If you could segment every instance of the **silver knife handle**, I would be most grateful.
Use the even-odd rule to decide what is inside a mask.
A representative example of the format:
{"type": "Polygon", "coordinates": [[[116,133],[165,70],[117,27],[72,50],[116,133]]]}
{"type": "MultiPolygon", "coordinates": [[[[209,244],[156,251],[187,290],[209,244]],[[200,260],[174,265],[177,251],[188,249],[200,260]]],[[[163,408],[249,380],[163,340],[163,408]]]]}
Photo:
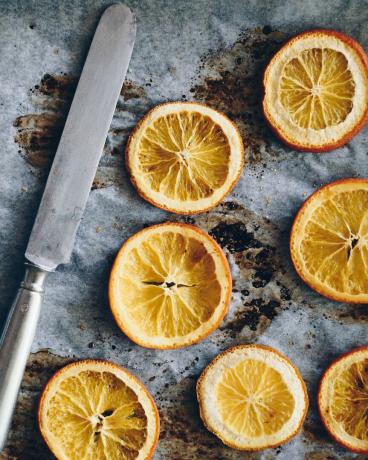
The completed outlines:
{"type": "Polygon", "coordinates": [[[27,265],[25,275],[12,306],[3,331],[0,342],[0,453],[5,446],[6,440],[25,368],[35,334],[43,296],[43,285],[47,272],[40,269],[32,265],[27,265]]]}

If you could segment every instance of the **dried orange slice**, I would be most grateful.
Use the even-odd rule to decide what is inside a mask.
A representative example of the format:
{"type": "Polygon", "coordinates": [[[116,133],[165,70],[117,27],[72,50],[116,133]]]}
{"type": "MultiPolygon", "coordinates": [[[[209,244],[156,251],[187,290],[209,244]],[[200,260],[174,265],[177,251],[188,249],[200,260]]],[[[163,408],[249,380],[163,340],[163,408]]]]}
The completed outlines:
{"type": "Polygon", "coordinates": [[[312,288],[321,294],[333,300],[344,302],[363,303],[368,303],[368,179],[344,179],[329,184],[318,190],[306,200],[297,214],[291,231],[290,246],[291,257],[296,270],[301,278],[312,288]]]}
{"type": "Polygon", "coordinates": [[[304,382],[297,368],[284,356],[275,349],[260,345],[241,345],[229,349],[216,357],[204,371],[197,382],[197,396],[200,408],[200,415],[206,427],[221,439],[223,443],[236,449],[254,451],[278,446],[286,442],[298,433],[302,425],[308,409],[308,398],[304,382]]]}
{"type": "Polygon", "coordinates": [[[202,104],[186,102],[172,102],[158,105],[144,116],[130,136],[126,150],[126,163],[133,184],[141,196],[155,206],[180,214],[187,214],[203,212],[219,203],[231,190],[239,179],[243,165],[244,149],[241,137],[235,124],[223,114],[202,104]]]}
{"type": "Polygon", "coordinates": [[[221,249],[209,235],[192,225],[177,223],[166,223],[146,228],[129,238],[120,249],[112,269],[109,285],[109,296],[112,312],[120,328],[132,340],[140,345],[151,348],[178,348],[200,341],[218,327],[228,308],[231,294],[231,275],[227,261],[221,249]]]}
{"type": "Polygon", "coordinates": [[[54,374],[46,386],[41,396],[38,414],[39,427],[43,437],[56,458],[61,460],[100,459],[146,460],[151,458],[156,447],[159,434],[159,416],[154,401],[142,383],[126,370],[108,361],[84,360],[67,365],[54,374]]]}
{"type": "Polygon", "coordinates": [[[282,47],[271,60],[264,73],[264,93],[263,108],[266,119],[279,137],[290,146],[299,149],[319,152],[333,149],[345,144],[361,129],[368,119],[368,58],[361,46],[351,38],[341,33],[330,30],[313,30],[301,34],[293,38],[282,47]]]}
{"type": "Polygon", "coordinates": [[[348,449],[363,454],[368,454],[368,421],[367,417],[368,399],[368,347],[365,346],[354,350],[341,356],[332,363],[325,372],[321,380],[318,396],[318,404],[321,418],[327,430],[334,439],[348,449]]]}

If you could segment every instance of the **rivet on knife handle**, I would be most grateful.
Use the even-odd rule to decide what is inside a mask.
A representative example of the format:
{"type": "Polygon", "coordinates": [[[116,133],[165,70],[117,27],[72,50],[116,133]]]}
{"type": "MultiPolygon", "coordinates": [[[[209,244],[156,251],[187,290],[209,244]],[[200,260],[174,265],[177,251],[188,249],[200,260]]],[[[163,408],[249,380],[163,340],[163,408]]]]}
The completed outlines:
{"type": "Polygon", "coordinates": [[[11,310],[0,343],[0,451],[4,448],[6,439],[27,359],[35,333],[41,305],[44,280],[47,272],[54,270],[58,265],[69,261],[77,229],[83,213],[115,108],[127,70],[133,48],[136,28],[134,16],[127,6],[119,4],[107,8],[101,18],[95,33],[75,94],[48,179],[25,255],[27,260],[33,264],[27,268],[25,277],[11,310]]]}

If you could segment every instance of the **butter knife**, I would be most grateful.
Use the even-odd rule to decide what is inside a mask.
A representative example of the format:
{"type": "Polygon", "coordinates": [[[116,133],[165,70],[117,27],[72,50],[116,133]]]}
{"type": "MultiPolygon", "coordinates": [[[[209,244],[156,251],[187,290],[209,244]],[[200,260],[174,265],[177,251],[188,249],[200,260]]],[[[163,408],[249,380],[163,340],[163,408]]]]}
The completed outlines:
{"type": "Polygon", "coordinates": [[[4,448],[24,371],[34,337],[40,312],[46,275],[56,269],[58,265],[67,263],[71,255],[77,229],[83,213],[103,148],[116,105],[132,54],[136,30],[135,19],[129,8],[119,3],[106,9],[98,24],[72,103],[50,172],[25,255],[26,261],[25,275],[10,311],[0,341],[0,451],[4,448]]]}

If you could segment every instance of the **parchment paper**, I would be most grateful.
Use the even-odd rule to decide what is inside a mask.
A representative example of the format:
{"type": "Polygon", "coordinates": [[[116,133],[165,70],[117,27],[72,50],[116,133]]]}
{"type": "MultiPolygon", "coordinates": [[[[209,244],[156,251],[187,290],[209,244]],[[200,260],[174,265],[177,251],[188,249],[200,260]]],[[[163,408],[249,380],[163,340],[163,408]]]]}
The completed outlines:
{"type": "MultiPolygon", "coordinates": [[[[367,343],[367,307],[331,302],[313,292],[300,282],[290,264],[287,244],[292,219],[304,199],[316,188],[337,178],[367,175],[367,129],[342,148],[326,154],[297,153],[283,146],[270,132],[260,114],[260,74],[267,60],[286,38],[305,29],[320,27],[339,29],[367,46],[368,3],[364,0],[252,1],[200,0],[194,1],[126,0],[138,18],[137,39],[128,75],[115,114],[95,181],[77,237],[71,262],[49,277],[44,308],[27,370],[7,451],[0,458],[39,459],[51,458],[38,433],[35,423],[35,406],[41,388],[54,371],[71,360],[89,357],[109,359],[128,368],[144,382],[155,397],[161,414],[162,430],[155,460],[224,459],[342,459],[355,457],[331,441],[321,426],[316,409],[316,386],[323,370],[334,357],[356,346],[367,343]],[[108,275],[116,252],[126,238],[146,225],[176,219],[193,223],[210,232],[224,248],[232,268],[234,288],[230,311],[220,328],[202,343],[183,350],[169,351],[147,350],[133,344],[117,328],[109,311],[106,293],[108,275]],[[206,214],[185,219],[160,211],[140,199],[131,186],[123,162],[124,147],[128,133],[145,111],[159,102],[179,99],[201,101],[226,112],[239,125],[246,144],[246,165],[241,180],[224,204],[206,214]],[[308,385],[311,407],[302,433],[284,447],[257,454],[240,453],[224,446],[203,427],[199,419],[194,391],[196,378],[213,357],[230,345],[257,342],[277,347],[297,364],[308,385]]],[[[0,3],[1,88],[0,93],[0,318],[4,320],[22,272],[23,255],[47,175],[87,49],[99,17],[108,1],[25,1],[0,3]]]]}

